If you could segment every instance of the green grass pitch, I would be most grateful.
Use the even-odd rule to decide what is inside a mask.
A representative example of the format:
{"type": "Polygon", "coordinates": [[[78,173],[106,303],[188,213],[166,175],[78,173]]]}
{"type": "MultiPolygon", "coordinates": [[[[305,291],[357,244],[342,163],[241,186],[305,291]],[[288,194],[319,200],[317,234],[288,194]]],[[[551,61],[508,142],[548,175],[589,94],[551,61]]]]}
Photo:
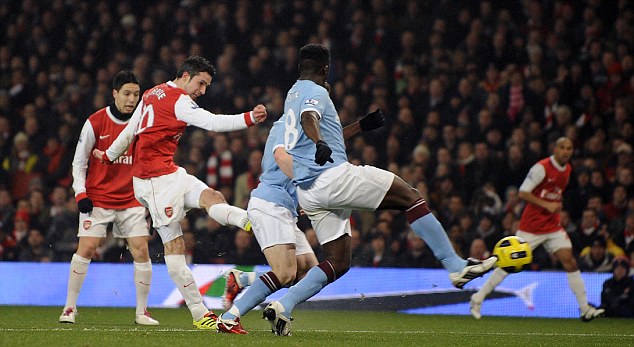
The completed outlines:
{"type": "Polygon", "coordinates": [[[230,335],[199,331],[193,328],[188,309],[151,309],[153,317],[161,321],[161,325],[157,327],[135,326],[134,321],[134,310],[130,308],[80,308],[76,324],[59,324],[57,320],[61,312],[61,307],[30,307],[0,306],[0,347],[25,346],[171,346],[297,346],[351,346],[355,347],[378,346],[565,346],[634,346],[634,320],[601,318],[589,323],[584,323],[576,319],[539,319],[529,318],[483,317],[479,322],[469,316],[409,315],[390,312],[327,311],[295,310],[292,329],[293,337],[277,337],[270,332],[268,322],[261,320],[261,311],[255,311],[243,317],[243,325],[250,335],[230,335]]]}

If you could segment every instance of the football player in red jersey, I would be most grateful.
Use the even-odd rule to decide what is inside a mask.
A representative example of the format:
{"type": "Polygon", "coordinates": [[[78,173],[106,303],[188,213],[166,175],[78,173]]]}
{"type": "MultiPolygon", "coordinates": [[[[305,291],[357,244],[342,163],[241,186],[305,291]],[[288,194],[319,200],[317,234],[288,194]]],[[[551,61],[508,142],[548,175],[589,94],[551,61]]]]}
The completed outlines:
{"type": "Polygon", "coordinates": [[[92,150],[98,148],[106,149],[127,125],[140,97],[140,87],[136,76],[130,71],[121,71],[114,77],[112,94],[115,101],[91,115],[85,122],[77,145],[73,163],[73,187],[80,212],[78,236],[79,240],[78,249],[71,259],[66,304],[58,322],[74,324],[77,311],[77,299],[87,273],[88,267],[102,239],[106,237],[106,228],[109,223],[114,223],[113,236],[119,238],[126,238],[134,260],[134,278],[137,296],[136,316],[135,323],[143,325],[159,325],[158,321],[148,316],[146,308],[152,275],[152,268],[148,250],[149,226],[145,219],[146,209],[135,199],[132,189],[132,153],[127,152],[112,165],[106,166],[95,160],[89,161],[92,150]]]}
{"type": "MultiPolygon", "coordinates": [[[[564,191],[568,183],[572,168],[569,162],[573,153],[573,145],[571,140],[565,137],[561,137],[556,141],[553,155],[537,162],[531,169],[519,189],[519,197],[527,202],[521,217],[519,226],[516,235],[527,241],[533,250],[542,244],[548,253],[554,255],[562,264],[567,274],[569,285],[576,297],[581,313],[581,320],[589,321],[604,314],[604,310],[596,308],[587,302],[586,290],[575,258],[572,251],[572,244],[566,232],[560,222],[560,212],[562,208],[562,200],[564,191]]],[[[497,285],[509,274],[500,268],[496,268],[480,290],[472,295],[470,303],[471,307],[470,312],[478,320],[481,316],[481,305],[486,296],[492,292],[497,285]]]]}
{"type": "Polygon", "coordinates": [[[215,73],[214,67],[203,57],[193,56],[186,59],[179,68],[176,79],[156,86],[145,92],[128,125],[106,151],[95,149],[92,155],[106,163],[117,162],[132,143],[134,160],[132,170],[134,193],[137,200],[147,207],[157,230],[164,244],[166,265],[170,276],[176,285],[191,312],[195,328],[216,331],[215,315],[205,307],[192,273],[185,261],[185,246],[179,222],[184,218],[187,211],[193,208],[204,208],[211,217],[223,225],[234,225],[249,231],[252,227],[245,210],[228,205],[221,193],[214,190],[175,164],[173,159],[180,138],[188,125],[193,125],[209,131],[223,132],[245,129],[266,119],[267,113],[264,105],[256,105],[253,110],[234,115],[213,114],[196,105],[195,99],[204,94],[215,73]]]}

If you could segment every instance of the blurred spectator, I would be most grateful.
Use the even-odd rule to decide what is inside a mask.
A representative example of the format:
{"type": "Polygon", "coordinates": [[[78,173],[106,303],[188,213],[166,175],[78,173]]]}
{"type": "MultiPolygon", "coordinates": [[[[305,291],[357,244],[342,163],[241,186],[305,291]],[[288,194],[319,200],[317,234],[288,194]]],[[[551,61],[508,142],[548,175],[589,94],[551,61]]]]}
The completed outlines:
{"type": "Polygon", "coordinates": [[[249,155],[248,166],[248,170],[237,177],[234,192],[234,204],[232,205],[242,208],[246,210],[251,191],[258,185],[261,172],[262,151],[258,150],[253,150],[249,155]]]}
{"type": "Polygon", "coordinates": [[[605,309],[605,315],[608,317],[625,317],[630,318],[634,317],[634,279],[629,275],[630,269],[630,261],[625,257],[616,257],[612,264],[612,274],[614,275],[603,283],[601,295],[601,308],[605,309]]]}
{"type": "Polygon", "coordinates": [[[23,209],[19,209],[14,216],[13,227],[12,231],[6,234],[0,245],[3,250],[3,260],[18,260],[20,252],[23,247],[26,243],[27,236],[29,229],[30,220],[31,218],[27,210],[23,209]]]}
{"type": "Polygon", "coordinates": [[[234,248],[228,252],[224,258],[226,263],[242,265],[254,265],[261,264],[264,262],[262,253],[259,251],[257,243],[253,235],[241,229],[235,233],[234,248]]]}
{"type": "Polygon", "coordinates": [[[601,235],[595,238],[590,247],[585,253],[583,252],[579,259],[579,268],[583,271],[589,271],[606,272],[611,270],[614,255],[607,250],[607,244],[605,240],[601,235]]]}
{"type": "Polygon", "coordinates": [[[69,262],[77,249],[79,240],[77,236],[78,230],[79,211],[74,196],[67,199],[63,209],[56,214],[52,219],[47,234],[47,241],[55,253],[53,261],[62,262],[69,262]]]}
{"type": "Polygon", "coordinates": [[[363,252],[361,258],[360,266],[367,267],[394,267],[396,264],[396,259],[387,246],[387,238],[384,233],[380,232],[373,233],[369,244],[363,252]]]}
{"type": "Polygon", "coordinates": [[[13,224],[13,219],[15,210],[10,193],[7,189],[0,188],[0,232],[8,232],[11,228],[13,224]]]}
{"type": "Polygon", "coordinates": [[[5,157],[2,163],[2,169],[7,172],[10,181],[11,193],[14,199],[24,198],[28,193],[29,189],[29,185],[34,178],[39,177],[39,155],[31,151],[28,138],[25,133],[21,132],[15,135],[13,142],[13,146],[9,155],[5,157]]]}
{"type": "Polygon", "coordinates": [[[409,231],[407,235],[407,242],[406,251],[398,258],[398,265],[403,267],[420,268],[439,268],[441,265],[423,239],[416,235],[413,231],[409,231]]]}
{"type": "Polygon", "coordinates": [[[491,256],[491,253],[487,247],[484,240],[480,238],[477,238],[472,240],[469,253],[469,257],[471,258],[483,260],[486,259],[491,256]]]}
{"type": "Polygon", "coordinates": [[[45,243],[45,239],[43,233],[38,229],[31,229],[28,233],[27,242],[23,250],[20,252],[19,261],[42,262],[52,262],[54,255],[53,250],[45,243]]]}
{"type": "Polygon", "coordinates": [[[492,250],[495,245],[502,235],[500,230],[496,226],[494,217],[491,215],[483,213],[484,214],[480,214],[479,220],[474,233],[470,236],[472,240],[477,239],[481,239],[485,242],[486,250],[492,250]]]}

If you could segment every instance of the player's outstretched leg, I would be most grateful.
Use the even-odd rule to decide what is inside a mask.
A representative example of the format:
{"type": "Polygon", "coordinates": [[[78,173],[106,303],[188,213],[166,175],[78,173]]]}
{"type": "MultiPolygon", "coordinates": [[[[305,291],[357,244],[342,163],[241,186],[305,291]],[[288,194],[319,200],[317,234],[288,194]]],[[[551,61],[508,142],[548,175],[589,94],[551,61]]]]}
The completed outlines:
{"type": "Polygon", "coordinates": [[[215,220],[223,226],[230,225],[238,227],[248,232],[251,232],[252,226],[245,210],[228,204],[221,193],[208,187],[202,191],[199,198],[199,206],[205,209],[210,217],[215,220]]]}
{"type": "Polygon", "coordinates": [[[471,258],[467,258],[467,264],[463,270],[449,274],[450,279],[453,285],[458,288],[461,289],[469,282],[474,279],[482,276],[491,270],[494,266],[497,260],[497,257],[493,256],[492,257],[482,260],[471,258]]]}
{"type": "Polygon", "coordinates": [[[419,197],[406,211],[406,216],[409,223],[414,232],[428,244],[436,257],[450,274],[449,275],[452,284],[458,288],[463,288],[465,284],[478,277],[480,277],[492,269],[498,259],[494,256],[481,261],[476,259],[470,258],[466,260],[457,255],[443,227],[429,209],[425,200],[419,197]]]}

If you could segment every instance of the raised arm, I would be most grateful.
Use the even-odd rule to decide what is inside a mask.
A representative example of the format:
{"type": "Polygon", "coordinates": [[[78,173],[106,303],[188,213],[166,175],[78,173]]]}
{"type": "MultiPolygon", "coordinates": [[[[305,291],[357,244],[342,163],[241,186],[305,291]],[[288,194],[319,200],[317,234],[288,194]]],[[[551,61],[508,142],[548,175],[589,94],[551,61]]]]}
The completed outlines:
{"type": "Polygon", "coordinates": [[[248,111],[241,114],[228,115],[222,114],[214,114],[200,107],[187,95],[182,95],[176,103],[175,108],[176,118],[189,124],[209,131],[222,132],[241,130],[251,126],[262,122],[266,119],[267,115],[266,109],[264,105],[260,104],[254,107],[253,111],[248,111]]]}
{"type": "Polygon", "coordinates": [[[385,117],[383,113],[380,109],[376,109],[376,110],[372,112],[367,114],[362,118],[358,121],[344,128],[343,129],[343,135],[346,140],[353,136],[362,131],[368,131],[376,129],[381,127],[385,125],[386,121],[385,117]]]}

